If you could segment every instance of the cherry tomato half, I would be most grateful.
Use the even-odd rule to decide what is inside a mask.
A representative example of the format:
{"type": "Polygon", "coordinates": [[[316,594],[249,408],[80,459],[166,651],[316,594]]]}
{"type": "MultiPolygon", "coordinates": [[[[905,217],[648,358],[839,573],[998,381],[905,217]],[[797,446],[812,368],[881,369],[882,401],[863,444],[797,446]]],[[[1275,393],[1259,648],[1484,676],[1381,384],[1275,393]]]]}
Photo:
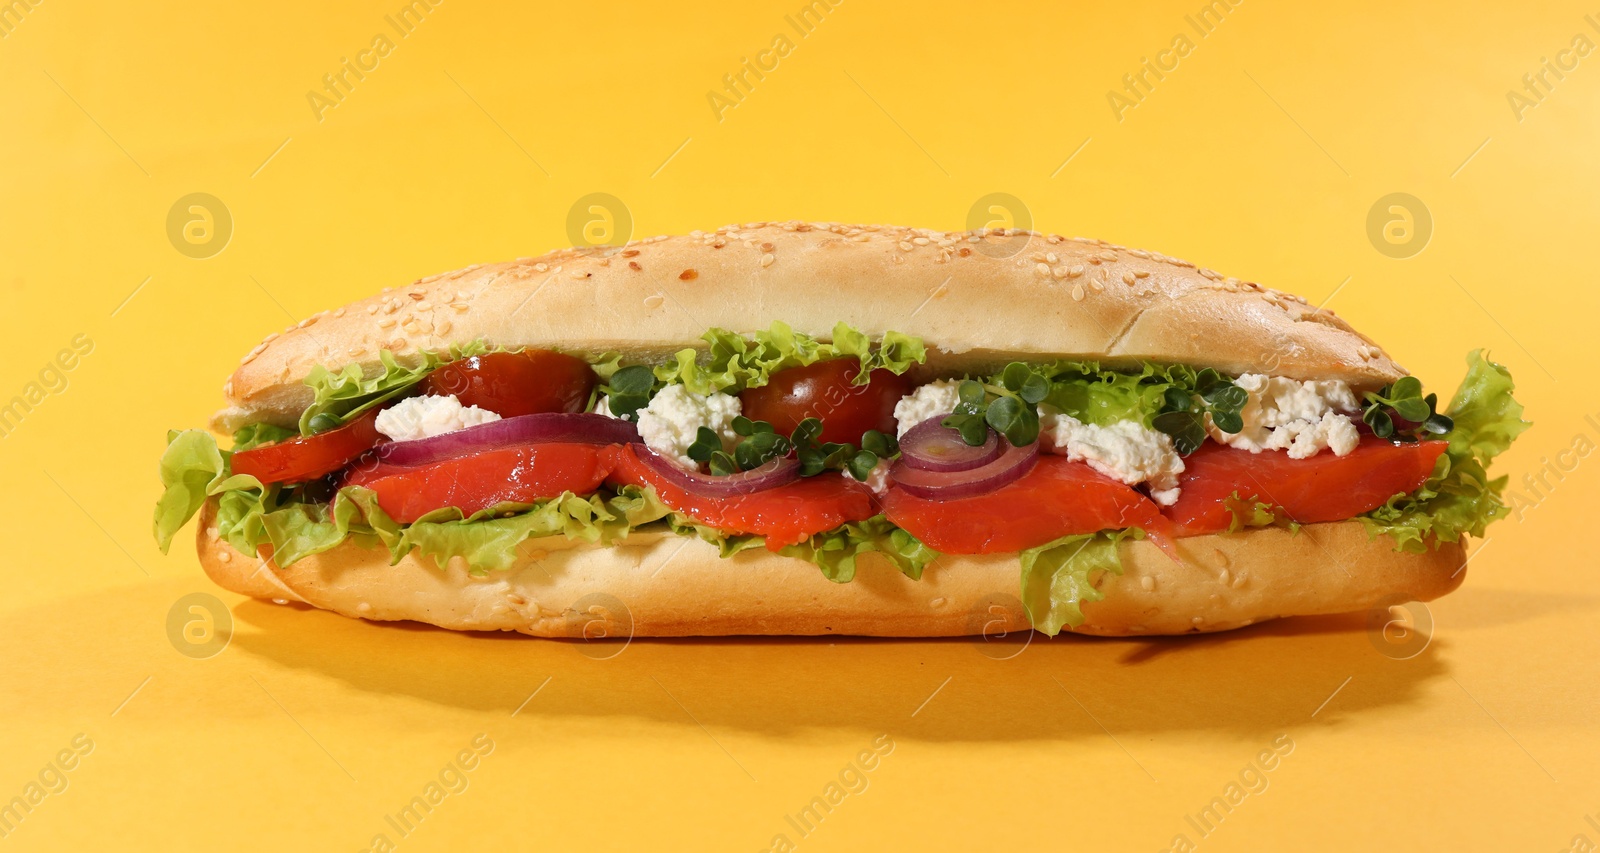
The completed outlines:
{"type": "Polygon", "coordinates": [[[893,434],[896,426],[894,411],[896,403],[911,390],[911,380],[886,369],[874,370],[865,385],[852,384],[860,370],[859,362],[851,357],[777,371],[766,385],[745,390],[740,395],[743,414],[749,419],[770,422],[778,433],[788,435],[807,417],[816,417],[824,423],[820,441],[859,444],[864,433],[873,430],[893,434]]]}
{"type": "Polygon", "coordinates": [[[339,470],[383,439],[375,427],[378,411],[374,408],[349,423],[328,431],[234,453],[231,459],[231,473],[254,476],[264,484],[311,480],[339,470]]]}
{"type": "Polygon", "coordinates": [[[583,409],[598,378],[587,363],[573,356],[546,350],[529,349],[522,352],[502,352],[464,358],[444,365],[428,376],[424,383],[424,393],[436,395],[454,395],[464,406],[477,406],[508,418],[528,414],[551,412],[577,412],[583,409]]]}

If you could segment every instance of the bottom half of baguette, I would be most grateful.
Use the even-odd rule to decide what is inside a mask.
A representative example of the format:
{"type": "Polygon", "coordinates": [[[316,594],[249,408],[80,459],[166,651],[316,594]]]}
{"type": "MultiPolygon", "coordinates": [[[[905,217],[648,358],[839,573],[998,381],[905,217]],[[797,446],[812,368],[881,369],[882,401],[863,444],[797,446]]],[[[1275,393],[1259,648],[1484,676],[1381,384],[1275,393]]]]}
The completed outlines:
{"type": "MultiPolygon", "coordinates": [[[[212,580],[233,592],[264,599],[297,601],[352,617],[374,620],[412,620],[458,630],[515,631],[543,637],[656,637],[730,635],[842,635],[922,637],[1004,633],[1029,627],[1019,596],[1021,575],[1018,555],[942,556],[913,581],[875,554],[862,555],[853,582],[832,583],[811,563],[753,548],[723,559],[713,544],[667,532],[636,531],[614,545],[596,545],[555,536],[525,544],[515,567],[473,576],[459,559],[442,566],[414,551],[392,566],[388,551],[347,543],[284,567],[238,551],[213,532],[214,505],[207,505],[199,527],[199,559],[212,580]]],[[[1464,547],[1447,542],[1422,554],[1398,552],[1387,537],[1372,539],[1358,521],[1306,525],[1296,533],[1276,527],[1180,539],[1176,561],[1148,540],[1124,540],[1119,546],[1123,573],[1102,573],[1094,582],[1104,599],[1083,604],[1084,623],[1070,630],[1085,634],[1120,636],[1222,631],[1280,617],[1348,612],[1412,600],[1429,601],[1455,589],[1464,577],[1464,547]]]]}

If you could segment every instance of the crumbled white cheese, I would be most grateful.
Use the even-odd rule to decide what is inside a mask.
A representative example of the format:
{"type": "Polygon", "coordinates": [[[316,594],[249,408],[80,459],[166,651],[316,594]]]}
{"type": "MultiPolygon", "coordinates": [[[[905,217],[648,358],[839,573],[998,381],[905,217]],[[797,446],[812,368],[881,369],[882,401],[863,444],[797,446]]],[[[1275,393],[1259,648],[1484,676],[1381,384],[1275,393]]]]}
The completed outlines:
{"type": "Polygon", "coordinates": [[[731,428],[732,420],[741,413],[741,403],[737,397],[720,393],[705,396],[694,394],[681,385],[669,385],[654,396],[647,407],[638,411],[638,430],[646,446],[688,470],[698,466],[685,452],[696,440],[699,427],[709,427],[721,437],[725,449],[731,448],[738,438],[731,428]]]}
{"type": "Polygon", "coordinates": [[[1145,427],[1137,421],[1124,420],[1105,426],[1084,423],[1047,405],[1040,405],[1040,439],[1042,449],[1066,456],[1072,461],[1083,461],[1102,474],[1130,485],[1149,483],[1152,499],[1163,506],[1177,502],[1180,492],[1178,475],[1184,472],[1185,465],[1168,435],[1145,427]]]}
{"type": "Polygon", "coordinates": [[[913,393],[905,396],[896,404],[894,414],[897,421],[897,435],[902,436],[913,427],[928,419],[953,412],[959,402],[959,380],[939,380],[918,387],[913,393]]]}
{"type": "Polygon", "coordinates": [[[888,460],[880,460],[874,468],[869,471],[865,480],[860,480],[855,477],[854,473],[847,468],[843,472],[845,477],[863,483],[877,496],[881,497],[887,494],[889,486],[889,473],[892,466],[888,460]]]}
{"type": "Polygon", "coordinates": [[[1331,448],[1337,456],[1347,455],[1358,445],[1360,436],[1353,421],[1347,414],[1357,412],[1361,406],[1355,394],[1346,383],[1339,381],[1302,381],[1259,374],[1245,374],[1235,381],[1250,397],[1239,413],[1244,425],[1239,433],[1225,433],[1208,422],[1208,431],[1215,440],[1229,446],[1258,453],[1264,450],[1287,450],[1291,459],[1312,457],[1325,448],[1331,448]]]}
{"type": "Polygon", "coordinates": [[[500,414],[474,406],[463,406],[455,396],[429,396],[409,397],[379,412],[375,424],[377,430],[394,441],[418,440],[452,432],[468,427],[501,420],[500,414]]]}
{"type": "Polygon", "coordinates": [[[609,417],[618,417],[610,408],[609,399],[609,395],[601,395],[592,410],[592,413],[605,415],[609,417]]]}

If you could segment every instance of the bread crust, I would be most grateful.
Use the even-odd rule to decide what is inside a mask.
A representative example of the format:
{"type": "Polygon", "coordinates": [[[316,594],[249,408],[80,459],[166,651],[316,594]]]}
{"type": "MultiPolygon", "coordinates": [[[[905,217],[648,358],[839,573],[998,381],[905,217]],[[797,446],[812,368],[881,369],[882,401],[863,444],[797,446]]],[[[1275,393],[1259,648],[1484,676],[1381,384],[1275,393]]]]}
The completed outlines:
{"type": "MultiPolygon", "coordinates": [[[[712,544],[668,533],[637,533],[610,547],[550,537],[529,543],[514,568],[474,578],[458,558],[442,569],[414,552],[391,567],[387,552],[346,543],[283,568],[238,552],[212,532],[213,504],[207,503],[199,530],[198,554],[208,576],[227,589],[257,598],[299,601],[348,616],[374,620],[414,620],[453,629],[515,631],[542,637],[762,635],[844,635],[920,637],[998,634],[1025,629],[1029,623],[1017,597],[1020,575],[1018,555],[944,556],[912,582],[874,553],[861,558],[854,582],[832,584],[811,563],[754,549],[723,559],[712,544]]],[[[1370,539],[1359,521],[1306,525],[1298,533],[1272,528],[1178,540],[1179,563],[1148,541],[1122,542],[1123,575],[1102,575],[1096,585],[1106,597],[1083,606],[1086,621],[1076,633],[1117,636],[1223,631],[1278,617],[1347,612],[1411,600],[1429,601],[1455,589],[1464,579],[1464,546],[1449,542],[1424,554],[1398,553],[1387,538],[1370,539]]]]}
{"type": "Polygon", "coordinates": [[[699,336],[712,326],[750,334],[778,320],[825,340],[839,320],[875,336],[892,329],[923,337],[931,351],[925,375],[986,371],[1018,359],[1094,358],[1112,365],[1151,361],[1211,366],[1230,373],[1263,372],[1299,379],[1339,379],[1368,391],[1406,374],[1372,342],[1327,310],[1313,308],[1304,300],[1162,255],[1098,241],[1018,231],[950,232],[889,226],[787,222],[738,225],[689,235],[649,238],[618,247],[572,249],[433,276],[307,319],[253,349],[224,387],[230,405],[212,420],[223,434],[254,420],[289,425],[312,400],[302,381],[313,366],[375,368],[384,349],[405,360],[479,338],[495,346],[558,348],[587,355],[616,350],[640,359],[658,359],[688,346],[705,347],[699,336]]]}

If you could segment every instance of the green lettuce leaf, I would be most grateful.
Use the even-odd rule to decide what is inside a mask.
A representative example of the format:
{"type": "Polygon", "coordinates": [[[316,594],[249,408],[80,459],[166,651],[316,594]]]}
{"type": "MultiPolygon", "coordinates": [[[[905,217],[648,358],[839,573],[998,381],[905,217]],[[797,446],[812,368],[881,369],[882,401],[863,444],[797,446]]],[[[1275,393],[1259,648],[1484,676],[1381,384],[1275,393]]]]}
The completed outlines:
{"type": "Polygon", "coordinates": [[[1486,470],[1494,458],[1508,448],[1512,441],[1532,424],[1522,420],[1523,407],[1513,398],[1514,384],[1506,368],[1485,358],[1479,349],[1467,355],[1468,371],[1447,410],[1454,427],[1441,437],[1450,443],[1428,480],[1414,493],[1396,496],[1360,519],[1372,537],[1385,533],[1394,539],[1397,550],[1423,553],[1431,544],[1459,541],[1463,535],[1483,536],[1487,525],[1509,512],[1501,497],[1509,477],[1490,478],[1486,470]]]}
{"type": "MultiPolygon", "coordinates": [[[[214,439],[203,430],[169,431],[168,445],[160,460],[159,471],[163,491],[156,504],[153,522],[153,534],[161,551],[167,553],[176,534],[199,510],[207,498],[228,479],[228,465],[224,452],[219,450],[214,439]]],[[[259,488],[259,482],[248,477],[259,488]]]]}
{"type": "Polygon", "coordinates": [[[1223,503],[1232,516],[1226,533],[1236,533],[1246,529],[1279,526],[1297,534],[1302,525],[1285,516],[1280,508],[1269,502],[1261,501],[1258,494],[1246,499],[1236,490],[1223,503]]]}
{"type": "Polygon", "coordinates": [[[440,510],[405,527],[391,548],[396,560],[414,548],[442,565],[454,556],[463,558],[474,575],[513,567],[519,545],[526,540],[561,534],[567,538],[596,543],[615,542],[635,528],[666,516],[670,511],[649,492],[629,485],[616,494],[598,494],[583,498],[570,493],[534,504],[505,504],[463,518],[458,510],[440,510]]]}
{"type": "Polygon", "coordinates": [[[486,353],[490,350],[480,340],[452,347],[447,353],[419,351],[414,364],[403,364],[388,350],[379,351],[383,371],[367,377],[359,364],[349,364],[337,372],[320,365],[314,366],[303,382],[313,390],[314,400],[299,419],[299,431],[303,436],[332,429],[385,402],[406,395],[427,375],[449,361],[486,353]]]}
{"type": "Polygon", "coordinates": [[[926,361],[926,350],[920,339],[894,331],[886,332],[880,345],[874,348],[865,334],[841,322],[832,330],[833,341],[825,343],[795,330],[783,322],[774,322],[769,330],[757,332],[750,338],[722,329],[712,329],[702,337],[709,345],[708,358],[702,363],[697,349],[683,349],[672,360],[655,368],[655,376],[663,383],[681,383],[694,393],[705,394],[764,386],[772,373],[786,368],[809,365],[820,361],[855,356],[862,365],[854,383],[866,384],[872,370],[883,368],[902,374],[912,365],[926,361]]]}
{"type": "Polygon", "coordinates": [[[1104,426],[1125,420],[1133,420],[1149,428],[1153,417],[1160,412],[1168,389],[1173,388],[1183,391],[1194,391],[1196,373],[1193,369],[1180,365],[1167,366],[1145,363],[1137,372],[1108,369],[1093,361],[1062,361],[1039,368],[1038,372],[1051,377],[1050,393],[1042,401],[1082,422],[1104,426]]]}
{"type": "Polygon", "coordinates": [[[235,431],[232,437],[233,443],[232,451],[237,452],[283,441],[300,435],[297,430],[277,426],[267,423],[257,423],[245,426],[235,431]]]}
{"type": "Polygon", "coordinates": [[[1126,538],[1142,538],[1144,534],[1138,527],[1123,530],[1066,536],[1038,547],[1021,552],[1021,600],[1035,629],[1054,636],[1065,626],[1077,627],[1085,620],[1080,603],[1103,600],[1104,596],[1094,585],[1095,578],[1102,573],[1121,574],[1123,570],[1118,551],[1119,543],[1126,538]]]}
{"type": "MultiPolygon", "coordinates": [[[[920,580],[924,568],[939,555],[910,533],[894,525],[881,514],[863,521],[848,523],[832,530],[814,535],[805,542],[780,548],[778,554],[813,562],[831,582],[845,583],[854,580],[857,556],[869,552],[878,552],[910,579],[920,580]]],[[[692,536],[718,546],[722,556],[727,557],[747,549],[766,546],[765,538],[757,535],[728,534],[696,523],[688,517],[674,514],[667,520],[672,529],[681,535],[692,536]]]]}

